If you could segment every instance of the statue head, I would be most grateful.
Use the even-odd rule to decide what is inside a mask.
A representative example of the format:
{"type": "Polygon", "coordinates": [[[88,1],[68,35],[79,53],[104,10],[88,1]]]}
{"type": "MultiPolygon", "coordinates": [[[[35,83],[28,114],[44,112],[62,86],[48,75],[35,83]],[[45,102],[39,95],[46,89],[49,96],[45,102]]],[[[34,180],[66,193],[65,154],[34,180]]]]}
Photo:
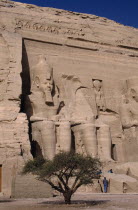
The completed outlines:
{"type": "Polygon", "coordinates": [[[127,80],[128,94],[129,99],[134,100],[132,101],[138,102],[138,77],[132,77],[134,78],[130,78],[127,80]]]}
{"type": "Polygon", "coordinates": [[[133,100],[137,102],[138,102],[138,87],[133,87],[135,88],[130,88],[129,91],[129,97],[133,100]]]}
{"type": "Polygon", "coordinates": [[[34,90],[41,90],[39,91],[43,92],[45,100],[46,103],[50,103],[53,102],[52,96],[52,92],[54,87],[53,76],[53,70],[47,62],[47,61],[44,55],[40,55],[38,60],[38,64],[32,69],[33,71],[33,86],[34,90]]]}
{"type": "Polygon", "coordinates": [[[42,75],[44,76],[37,76],[35,77],[35,81],[34,81],[37,87],[38,88],[43,92],[48,92],[52,93],[53,87],[53,80],[52,79],[48,79],[47,80],[46,75],[42,75]]]}
{"type": "Polygon", "coordinates": [[[102,85],[100,81],[98,80],[94,80],[93,83],[94,86],[97,91],[100,91],[102,85]]]}

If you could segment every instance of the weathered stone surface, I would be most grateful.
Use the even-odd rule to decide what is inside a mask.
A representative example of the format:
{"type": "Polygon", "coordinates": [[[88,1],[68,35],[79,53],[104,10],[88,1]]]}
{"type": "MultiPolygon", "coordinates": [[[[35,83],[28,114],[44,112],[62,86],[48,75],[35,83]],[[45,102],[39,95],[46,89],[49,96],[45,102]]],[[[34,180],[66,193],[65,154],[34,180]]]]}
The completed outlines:
{"type": "MultiPolygon", "coordinates": [[[[105,163],[110,163],[113,167],[120,162],[138,162],[138,156],[137,123],[138,91],[137,85],[138,77],[138,29],[124,26],[113,21],[98,16],[67,11],[49,8],[42,8],[37,6],[2,0],[0,4],[0,117],[0,163],[2,166],[2,189],[0,189],[5,196],[10,196],[16,179],[16,175],[21,169],[25,161],[33,157],[42,156],[51,159],[60,151],[68,151],[72,150],[76,152],[100,158],[105,163]]],[[[134,187],[136,180],[133,179],[130,191],[137,192],[137,187],[134,187]]],[[[99,191],[99,187],[95,181],[95,191],[99,191]]],[[[122,185],[115,190],[122,193],[122,185]]],[[[18,193],[18,186],[14,191],[17,196],[18,193]]],[[[128,183],[131,177],[127,177],[128,183]]],[[[111,179],[116,179],[119,175],[111,179]]]]}
{"type": "Polygon", "coordinates": [[[138,191],[138,184],[137,179],[136,179],[124,174],[116,174],[112,173],[108,173],[103,175],[106,176],[109,181],[108,192],[111,193],[135,193],[133,192],[137,193],[138,191]]]}
{"type": "Polygon", "coordinates": [[[138,179],[138,162],[128,162],[126,163],[118,164],[115,168],[115,173],[124,174],[131,176],[137,179],[138,179]]]}
{"type": "Polygon", "coordinates": [[[14,181],[14,184],[12,190],[12,197],[21,198],[37,198],[52,197],[53,193],[52,189],[51,188],[48,184],[37,180],[35,176],[30,174],[29,174],[25,176],[23,176],[17,175],[14,181]]]}

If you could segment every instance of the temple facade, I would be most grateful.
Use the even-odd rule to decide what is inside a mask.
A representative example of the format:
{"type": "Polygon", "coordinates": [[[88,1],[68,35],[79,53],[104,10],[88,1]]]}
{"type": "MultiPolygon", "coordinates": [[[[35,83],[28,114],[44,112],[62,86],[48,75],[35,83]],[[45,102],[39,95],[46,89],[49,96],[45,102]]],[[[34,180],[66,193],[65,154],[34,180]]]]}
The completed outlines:
{"type": "MultiPolygon", "coordinates": [[[[19,174],[24,164],[27,160],[41,156],[52,160],[55,155],[61,151],[72,151],[86,155],[99,158],[105,165],[104,174],[112,167],[115,172],[112,176],[106,175],[111,181],[110,192],[114,193],[133,192],[138,192],[138,186],[137,182],[138,174],[138,88],[138,29],[124,26],[108,19],[92,15],[73,12],[50,8],[45,8],[9,1],[2,0],[0,4],[0,196],[7,197],[27,197],[27,192],[29,197],[43,196],[44,188],[37,196],[39,181],[35,181],[35,177],[23,177],[19,174]],[[28,185],[34,186],[34,195],[28,185]]],[[[94,192],[101,192],[96,187],[94,192]]]]}

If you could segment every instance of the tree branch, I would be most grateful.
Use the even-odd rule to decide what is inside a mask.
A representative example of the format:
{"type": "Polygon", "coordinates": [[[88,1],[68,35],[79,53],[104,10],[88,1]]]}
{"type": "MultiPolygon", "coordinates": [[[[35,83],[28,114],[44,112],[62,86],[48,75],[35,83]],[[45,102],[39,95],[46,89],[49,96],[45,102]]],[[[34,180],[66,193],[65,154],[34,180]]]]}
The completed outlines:
{"type": "Polygon", "coordinates": [[[55,185],[49,180],[45,179],[46,182],[54,189],[62,193],[64,192],[63,189],[55,185]]]}
{"type": "Polygon", "coordinates": [[[68,190],[69,188],[66,184],[66,183],[62,177],[58,175],[58,177],[61,182],[64,186],[65,190],[68,190]]]}

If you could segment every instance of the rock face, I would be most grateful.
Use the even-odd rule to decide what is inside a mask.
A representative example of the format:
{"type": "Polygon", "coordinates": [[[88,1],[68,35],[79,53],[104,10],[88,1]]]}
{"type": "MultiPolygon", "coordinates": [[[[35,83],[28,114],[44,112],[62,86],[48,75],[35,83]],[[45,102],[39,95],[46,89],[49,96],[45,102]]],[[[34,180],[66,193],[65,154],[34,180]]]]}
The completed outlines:
{"type": "MultiPolygon", "coordinates": [[[[7,196],[11,196],[13,191],[18,194],[14,188],[17,185],[16,178],[25,161],[33,157],[42,156],[51,159],[60,151],[73,151],[87,155],[100,158],[105,164],[109,161],[119,163],[138,162],[138,59],[138,29],[124,26],[108,19],[92,15],[84,14],[49,8],[43,8],[32,5],[23,4],[15,2],[2,0],[0,4],[0,131],[0,189],[1,195],[7,196]]],[[[131,187],[130,192],[137,192],[138,188],[135,184],[135,179],[130,178],[122,179],[128,180],[134,183],[135,187],[131,187]]],[[[118,182],[119,178],[112,177],[112,181],[118,182]]],[[[123,192],[118,188],[110,192],[123,192]]]]}

